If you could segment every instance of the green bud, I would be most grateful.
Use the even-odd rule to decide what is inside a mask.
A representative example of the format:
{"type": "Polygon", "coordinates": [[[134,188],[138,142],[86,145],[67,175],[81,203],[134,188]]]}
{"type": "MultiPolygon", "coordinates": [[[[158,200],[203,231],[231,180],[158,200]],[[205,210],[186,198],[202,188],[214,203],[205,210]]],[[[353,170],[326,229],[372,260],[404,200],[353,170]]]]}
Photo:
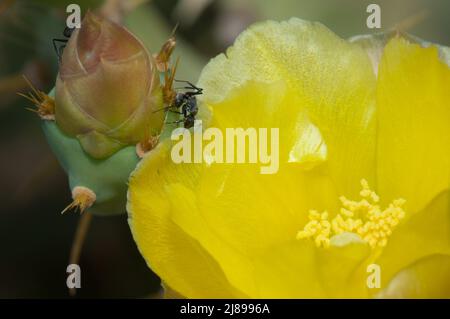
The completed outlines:
{"type": "Polygon", "coordinates": [[[82,211],[88,208],[90,212],[96,215],[110,215],[125,213],[127,182],[130,172],[135,168],[139,160],[136,151],[135,146],[128,146],[121,149],[111,156],[104,159],[97,159],[87,156],[81,145],[77,139],[69,136],[60,130],[54,121],[43,120],[42,127],[48,142],[58,160],[68,175],[70,188],[72,191],[72,195],[74,202],[67,208],[77,208],[82,211]],[[87,198],[79,195],[78,189],[86,189],[92,196],[87,198]]]}
{"type": "Polygon", "coordinates": [[[165,112],[157,112],[170,104],[174,94],[172,86],[175,72],[169,64],[170,56],[175,46],[175,39],[173,35],[163,46],[160,52],[153,57],[145,49],[141,42],[124,28],[92,13],[87,13],[80,29],[74,31],[64,51],[55,87],[48,95],[30,85],[31,89],[28,95],[22,95],[36,105],[34,110],[42,120],[42,126],[48,142],[59,161],[68,175],[73,201],[63,212],[76,207],[82,212],[89,208],[89,212],[98,215],[111,215],[125,212],[128,176],[134,169],[142,156],[157,144],[164,122],[165,112]]]}
{"type": "Polygon", "coordinates": [[[88,12],[82,22],[81,28],[74,31],[64,51],[56,84],[56,99],[55,118],[57,126],[68,136],[77,138],[85,152],[97,159],[107,158],[119,150],[129,145],[135,145],[140,142],[159,135],[164,121],[164,112],[154,112],[163,106],[162,92],[155,60],[147,51],[141,42],[124,28],[106,19],[88,12]]]}

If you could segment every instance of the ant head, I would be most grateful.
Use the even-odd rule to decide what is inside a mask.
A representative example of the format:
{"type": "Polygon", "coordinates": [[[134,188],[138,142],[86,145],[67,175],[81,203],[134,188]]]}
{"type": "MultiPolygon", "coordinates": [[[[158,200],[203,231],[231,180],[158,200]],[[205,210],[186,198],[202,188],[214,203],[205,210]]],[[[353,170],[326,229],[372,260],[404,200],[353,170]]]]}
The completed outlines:
{"type": "Polygon", "coordinates": [[[70,37],[75,29],[76,28],[71,28],[67,26],[66,26],[63,32],[63,35],[68,38],[70,37]]]}
{"type": "Polygon", "coordinates": [[[185,94],[183,93],[177,93],[175,97],[174,104],[176,108],[177,106],[177,108],[181,106],[184,102],[185,98],[185,94]]]}

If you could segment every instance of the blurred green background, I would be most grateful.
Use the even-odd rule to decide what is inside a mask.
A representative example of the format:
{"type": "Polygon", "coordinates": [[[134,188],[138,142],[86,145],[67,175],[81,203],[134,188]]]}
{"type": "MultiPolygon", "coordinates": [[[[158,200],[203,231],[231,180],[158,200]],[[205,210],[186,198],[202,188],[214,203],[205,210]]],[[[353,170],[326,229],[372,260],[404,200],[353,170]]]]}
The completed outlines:
{"type": "MultiPolygon", "coordinates": [[[[168,0],[128,0],[64,1],[0,0],[0,137],[1,141],[0,156],[0,298],[68,297],[65,273],[72,241],[79,215],[73,212],[61,216],[60,212],[71,200],[66,177],[45,141],[36,115],[26,110],[31,105],[15,93],[29,90],[21,75],[26,75],[40,90],[49,91],[54,84],[58,64],[51,42],[52,38],[61,38],[66,16],[65,8],[68,3],[79,3],[84,14],[88,9],[101,11],[110,18],[125,25],[143,41],[151,52],[157,52],[178,21],[180,25],[177,32],[178,45],[174,55],[181,58],[177,77],[195,82],[207,61],[228,47],[239,33],[253,22],[268,19],[282,20],[293,16],[321,22],[342,37],[374,32],[366,28],[366,6],[371,3],[380,4],[382,12],[382,31],[400,25],[411,33],[430,41],[450,46],[450,0],[390,0],[376,1],[354,0],[168,0]]],[[[146,266],[133,241],[124,215],[117,217],[94,218],[81,257],[82,287],[77,294],[77,298],[100,297],[154,297],[159,289],[159,279],[146,266]]]]}

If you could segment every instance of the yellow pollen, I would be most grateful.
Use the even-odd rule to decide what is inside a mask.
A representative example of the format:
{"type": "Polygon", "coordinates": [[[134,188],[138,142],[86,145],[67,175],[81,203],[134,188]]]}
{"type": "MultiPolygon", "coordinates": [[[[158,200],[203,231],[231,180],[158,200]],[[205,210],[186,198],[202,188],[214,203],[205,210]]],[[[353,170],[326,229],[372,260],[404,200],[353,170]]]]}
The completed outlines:
{"type": "Polygon", "coordinates": [[[327,210],[321,214],[315,210],[309,210],[309,221],[302,230],[297,233],[297,239],[310,239],[314,241],[318,247],[328,247],[330,243],[330,237],[346,232],[357,234],[373,248],[386,246],[389,237],[395,228],[406,215],[402,207],[406,201],[403,199],[396,199],[383,210],[378,206],[379,197],[369,186],[367,181],[363,179],[361,182],[362,189],[360,193],[361,201],[356,201],[350,200],[343,196],[340,197],[342,207],[337,215],[330,222],[327,210]]]}

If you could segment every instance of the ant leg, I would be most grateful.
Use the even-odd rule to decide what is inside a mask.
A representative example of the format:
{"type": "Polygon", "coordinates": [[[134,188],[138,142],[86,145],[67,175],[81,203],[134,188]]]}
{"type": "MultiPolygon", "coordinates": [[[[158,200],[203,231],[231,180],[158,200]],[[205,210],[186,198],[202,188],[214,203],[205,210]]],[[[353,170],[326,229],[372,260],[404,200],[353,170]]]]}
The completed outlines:
{"type": "Polygon", "coordinates": [[[59,51],[58,55],[60,61],[61,60],[63,52],[66,46],[65,44],[59,47],[59,51]]]}
{"type": "Polygon", "coordinates": [[[57,44],[61,44],[62,43],[65,48],[65,44],[69,41],[66,39],[52,39],[52,41],[54,49],[55,52],[58,57],[58,60],[61,60],[61,47],[58,47],[57,44]]]}
{"type": "Polygon", "coordinates": [[[165,110],[171,110],[169,109],[173,107],[172,106],[169,106],[165,107],[158,109],[152,112],[155,113],[163,110],[167,111],[165,110]]]}
{"type": "Polygon", "coordinates": [[[185,122],[184,121],[184,119],[183,119],[181,120],[180,120],[172,122],[165,122],[165,124],[177,124],[185,122]]]}
{"type": "Polygon", "coordinates": [[[194,90],[196,91],[187,91],[184,93],[186,96],[190,96],[201,95],[203,94],[203,89],[198,89],[200,90],[193,89],[189,87],[184,87],[180,88],[175,88],[177,89],[194,90]]]}
{"type": "Polygon", "coordinates": [[[61,39],[55,38],[53,39],[52,40],[55,51],[56,49],[56,44],[59,43],[64,43],[64,44],[68,42],[68,40],[66,39],[61,39]]]}
{"type": "Polygon", "coordinates": [[[58,54],[58,50],[56,44],[56,40],[58,39],[52,39],[53,47],[56,54],[58,54]]]}
{"type": "Polygon", "coordinates": [[[190,87],[176,87],[173,89],[178,90],[193,89],[190,87]]]}
{"type": "Polygon", "coordinates": [[[170,110],[168,110],[169,112],[177,114],[183,115],[183,113],[178,111],[170,110]]]}

